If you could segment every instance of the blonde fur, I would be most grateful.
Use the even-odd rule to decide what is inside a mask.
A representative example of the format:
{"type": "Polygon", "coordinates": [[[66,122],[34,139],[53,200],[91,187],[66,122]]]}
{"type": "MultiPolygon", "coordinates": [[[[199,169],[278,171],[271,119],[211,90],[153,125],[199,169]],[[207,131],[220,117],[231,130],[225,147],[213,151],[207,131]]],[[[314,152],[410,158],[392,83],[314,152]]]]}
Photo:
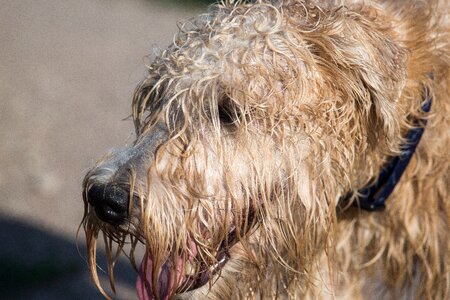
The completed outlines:
{"type": "MultiPolygon", "coordinates": [[[[130,204],[130,221],[117,228],[99,221],[86,200],[83,224],[87,235],[90,268],[98,286],[95,249],[99,232],[104,231],[110,255],[110,275],[115,255],[111,241],[119,242],[119,251],[130,236],[133,245],[142,242],[153,259],[156,271],[167,257],[175,263],[181,259],[184,272],[194,242],[196,251],[195,264],[214,265],[221,245],[233,227],[237,232],[237,242],[229,250],[230,260],[208,284],[194,291],[172,296],[182,299],[224,299],[251,298],[328,299],[449,299],[450,293],[449,117],[449,7],[447,1],[358,1],[261,0],[254,3],[231,1],[212,6],[209,12],[185,23],[169,48],[161,53],[149,67],[148,77],[137,87],[133,103],[133,113],[138,141],[162,124],[168,129],[168,139],[159,146],[144,177],[133,169],[126,183],[139,200],[130,204]],[[337,210],[339,199],[350,191],[356,191],[374,181],[389,158],[398,154],[414,117],[426,117],[428,121],[424,135],[405,173],[389,199],[386,211],[369,213],[350,205],[337,210]],[[425,116],[421,110],[422,94],[426,86],[433,99],[431,113],[425,116]]],[[[112,153],[97,164],[84,180],[85,194],[98,179],[93,175],[116,154],[112,153]]]]}

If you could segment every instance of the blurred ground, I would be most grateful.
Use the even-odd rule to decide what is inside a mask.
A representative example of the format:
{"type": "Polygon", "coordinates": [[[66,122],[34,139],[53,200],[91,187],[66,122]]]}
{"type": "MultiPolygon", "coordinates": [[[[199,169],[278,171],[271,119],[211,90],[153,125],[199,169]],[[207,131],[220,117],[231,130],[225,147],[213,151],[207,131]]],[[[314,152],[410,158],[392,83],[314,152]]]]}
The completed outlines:
{"type": "MultiPolygon", "coordinates": [[[[74,0],[70,1],[48,0],[0,0],[0,242],[0,299],[102,299],[90,280],[86,265],[78,253],[76,245],[76,231],[82,217],[81,181],[85,172],[101,154],[111,147],[123,145],[133,137],[132,121],[120,121],[129,115],[132,91],[144,74],[143,58],[157,46],[166,47],[176,30],[176,21],[186,19],[196,14],[204,3],[194,5],[194,1],[164,1],[74,0]]],[[[119,281],[117,299],[135,299],[134,288],[135,275],[127,262],[121,262],[118,267],[119,281]]],[[[81,233],[79,244],[84,257],[83,237],[81,233]]]]}

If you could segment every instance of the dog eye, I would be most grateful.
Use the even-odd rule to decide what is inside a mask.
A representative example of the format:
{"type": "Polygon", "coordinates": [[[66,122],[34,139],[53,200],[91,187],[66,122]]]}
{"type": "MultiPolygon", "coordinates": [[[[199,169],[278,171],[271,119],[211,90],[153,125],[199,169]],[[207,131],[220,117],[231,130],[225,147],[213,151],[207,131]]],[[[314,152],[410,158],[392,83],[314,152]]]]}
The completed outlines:
{"type": "Polygon", "coordinates": [[[218,116],[221,123],[221,124],[226,125],[236,125],[239,119],[239,114],[236,108],[229,103],[226,102],[218,105],[218,116]]]}

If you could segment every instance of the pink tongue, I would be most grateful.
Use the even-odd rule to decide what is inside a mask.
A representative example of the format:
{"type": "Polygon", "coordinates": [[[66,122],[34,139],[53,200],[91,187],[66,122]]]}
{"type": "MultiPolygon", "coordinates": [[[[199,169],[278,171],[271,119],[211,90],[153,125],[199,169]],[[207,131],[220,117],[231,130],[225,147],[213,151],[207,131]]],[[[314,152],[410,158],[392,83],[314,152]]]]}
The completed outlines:
{"type": "MultiPolygon", "coordinates": [[[[152,284],[152,272],[153,262],[149,255],[146,254],[141,263],[139,273],[136,284],[137,293],[140,300],[151,300],[156,299],[153,293],[154,289],[156,293],[158,293],[160,300],[168,300],[174,291],[174,277],[167,261],[161,267],[157,282],[157,287],[155,288],[152,284]]],[[[181,274],[182,264],[181,259],[178,259],[177,273],[176,275],[177,281],[181,282],[182,277],[181,274]]]]}

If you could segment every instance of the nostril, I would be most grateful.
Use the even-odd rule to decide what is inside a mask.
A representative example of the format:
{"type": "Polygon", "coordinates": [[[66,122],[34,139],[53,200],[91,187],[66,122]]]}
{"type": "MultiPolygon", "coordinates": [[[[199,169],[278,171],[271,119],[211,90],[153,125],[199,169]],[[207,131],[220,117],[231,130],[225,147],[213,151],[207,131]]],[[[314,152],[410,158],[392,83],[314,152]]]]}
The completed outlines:
{"type": "Polygon", "coordinates": [[[129,192],[123,188],[113,185],[94,185],[89,188],[87,196],[89,203],[94,207],[96,214],[101,220],[109,223],[115,225],[121,224],[127,218],[128,214],[129,196],[129,192]]]}
{"type": "Polygon", "coordinates": [[[103,198],[105,186],[100,186],[94,185],[88,190],[87,197],[89,204],[95,206],[101,202],[103,198]]]}

